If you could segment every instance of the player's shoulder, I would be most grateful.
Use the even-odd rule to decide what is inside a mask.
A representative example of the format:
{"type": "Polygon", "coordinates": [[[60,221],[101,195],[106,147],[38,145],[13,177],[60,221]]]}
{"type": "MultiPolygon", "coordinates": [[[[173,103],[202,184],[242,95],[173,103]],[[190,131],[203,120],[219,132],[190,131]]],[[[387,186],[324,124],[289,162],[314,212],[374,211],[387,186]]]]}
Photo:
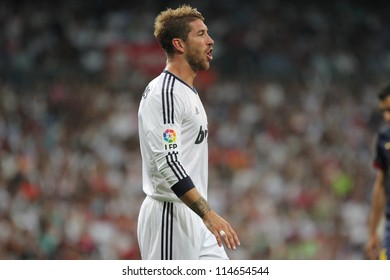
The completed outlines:
{"type": "Polygon", "coordinates": [[[380,139],[385,139],[383,138],[390,139],[390,126],[387,124],[386,124],[382,126],[378,129],[377,137],[380,139]]]}
{"type": "Polygon", "coordinates": [[[175,107],[184,105],[192,102],[191,95],[197,94],[197,92],[177,76],[166,70],[164,70],[161,74],[153,79],[146,87],[142,95],[142,99],[144,99],[140,102],[149,104],[148,107],[152,104],[159,106],[173,106],[175,107]]]}
{"type": "Polygon", "coordinates": [[[144,95],[148,95],[149,93],[153,93],[158,95],[165,94],[169,94],[178,90],[181,90],[182,84],[182,82],[178,77],[166,70],[165,69],[162,73],[149,82],[149,83],[146,87],[144,93],[144,95]]]}
{"type": "Polygon", "coordinates": [[[160,75],[156,77],[148,83],[144,90],[142,94],[142,98],[141,102],[149,101],[149,100],[153,99],[153,96],[158,95],[161,93],[161,86],[160,82],[161,78],[161,73],[160,75]]]}

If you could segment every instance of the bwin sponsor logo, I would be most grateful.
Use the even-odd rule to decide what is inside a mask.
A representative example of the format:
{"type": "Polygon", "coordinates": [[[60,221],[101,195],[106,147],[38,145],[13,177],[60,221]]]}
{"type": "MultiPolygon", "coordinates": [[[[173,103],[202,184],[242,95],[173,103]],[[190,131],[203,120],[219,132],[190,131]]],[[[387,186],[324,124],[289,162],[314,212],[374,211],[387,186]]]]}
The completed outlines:
{"type": "Polygon", "coordinates": [[[196,139],[195,144],[201,144],[204,140],[205,139],[206,139],[208,134],[208,130],[207,129],[203,130],[201,125],[200,128],[198,135],[196,139]]]}

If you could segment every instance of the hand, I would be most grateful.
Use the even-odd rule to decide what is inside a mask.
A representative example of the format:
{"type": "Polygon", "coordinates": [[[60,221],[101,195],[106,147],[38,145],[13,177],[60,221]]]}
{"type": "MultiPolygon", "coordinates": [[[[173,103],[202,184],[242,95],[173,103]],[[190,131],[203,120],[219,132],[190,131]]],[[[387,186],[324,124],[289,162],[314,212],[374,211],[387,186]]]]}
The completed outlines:
{"type": "Polygon", "coordinates": [[[226,221],[216,213],[213,211],[208,211],[203,217],[203,221],[208,229],[213,233],[217,240],[218,245],[221,247],[224,243],[227,248],[235,250],[240,244],[239,238],[234,230],[227,221],[226,221]]]}
{"type": "Polygon", "coordinates": [[[381,243],[377,235],[373,235],[372,237],[371,235],[366,246],[366,253],[368,258],[372,260],[377,260],[379,257],[381,247],[381,243]]]}

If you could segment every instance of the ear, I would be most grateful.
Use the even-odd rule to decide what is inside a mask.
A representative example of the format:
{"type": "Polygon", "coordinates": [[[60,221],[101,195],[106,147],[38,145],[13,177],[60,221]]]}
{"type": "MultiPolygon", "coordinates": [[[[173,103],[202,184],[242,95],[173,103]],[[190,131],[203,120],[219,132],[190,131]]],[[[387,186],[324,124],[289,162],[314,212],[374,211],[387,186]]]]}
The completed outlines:
{"type": "Polygon", "coordinates": [[[172,41],[172,43],[175,49],[180,53],[184,53],[184,48],[185,50],[184,43],[180,38],[174,38],[172,41]]]}

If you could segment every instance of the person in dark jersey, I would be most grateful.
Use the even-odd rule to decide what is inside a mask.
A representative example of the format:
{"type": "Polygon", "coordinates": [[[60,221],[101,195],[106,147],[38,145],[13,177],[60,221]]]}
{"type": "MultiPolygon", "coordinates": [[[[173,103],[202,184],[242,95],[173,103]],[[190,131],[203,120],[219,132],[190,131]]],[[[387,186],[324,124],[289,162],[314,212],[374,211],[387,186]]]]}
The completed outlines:
{"type": "Polygon", "coordinates": [[[390,198],[389,194],[390,190],[390,125],[390,83],[378,94],[379,104],[379,108],[382,114],[385,124],[378,132],[375,145],[375,154],[373,164],[376,170],[376,175],[371,200],[371,209],[369,219],[369,235],[366,250],[367,255],[369,259],[389,259],[390,251],[390,198]],[[382,218],[385,214],[385,229],[383,241],[379,238],[378,233],[382,218]]]}

